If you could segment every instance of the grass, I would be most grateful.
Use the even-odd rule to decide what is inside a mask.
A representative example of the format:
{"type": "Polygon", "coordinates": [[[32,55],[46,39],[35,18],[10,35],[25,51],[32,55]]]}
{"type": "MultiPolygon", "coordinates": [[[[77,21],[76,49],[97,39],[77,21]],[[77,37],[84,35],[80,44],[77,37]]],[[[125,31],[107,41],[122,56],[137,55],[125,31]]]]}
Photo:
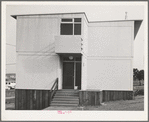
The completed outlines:
{"type": "Polygon", "coordinates": [[[112,111],[121,110],[119,111],[123,110],[124,111],[126,110],[135,111],[133,110],[138,111],[143,111],[144,109],[144,96],[136,96],[134,100],[124,100],[114,101],[106,102],[100,106],[88,106],[84,107],[83,111],[84,110],[100,110],[105,111],[107,110],[110,111],[108,110],[112,111]]]}

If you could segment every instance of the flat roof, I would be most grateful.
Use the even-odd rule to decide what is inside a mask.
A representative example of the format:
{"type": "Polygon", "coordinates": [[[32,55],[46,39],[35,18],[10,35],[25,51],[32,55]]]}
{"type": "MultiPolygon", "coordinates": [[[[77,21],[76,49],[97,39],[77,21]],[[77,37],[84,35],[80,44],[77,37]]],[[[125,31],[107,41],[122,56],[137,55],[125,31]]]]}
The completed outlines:
{"type": "Polygon", "coordinates": [[[10,15],[15,19],[17,19],[17,16],[34,16],[47,15],[58,15],[71,14],[84,14],[88,22],[89,23],[93,23],[106,22],[115,22],[128,21],[142,21],[140,22],[144,21],[140,19],[138,20],[116,20],[102,21],[89,21],[85,12],[73,12],[71,13],[56,13],[42,14],[28,14],[14,15],[10,15]]]}

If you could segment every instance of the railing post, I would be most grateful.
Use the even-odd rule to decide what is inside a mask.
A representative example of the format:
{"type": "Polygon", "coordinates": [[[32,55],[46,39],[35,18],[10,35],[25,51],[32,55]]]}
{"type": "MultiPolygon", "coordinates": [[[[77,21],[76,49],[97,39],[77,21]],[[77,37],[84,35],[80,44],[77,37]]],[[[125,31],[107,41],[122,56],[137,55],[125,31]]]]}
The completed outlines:
{"type": "Polygon", "coordinates": [[[57,79],[57,91],[58,89],[58,77],[57,79]]]}

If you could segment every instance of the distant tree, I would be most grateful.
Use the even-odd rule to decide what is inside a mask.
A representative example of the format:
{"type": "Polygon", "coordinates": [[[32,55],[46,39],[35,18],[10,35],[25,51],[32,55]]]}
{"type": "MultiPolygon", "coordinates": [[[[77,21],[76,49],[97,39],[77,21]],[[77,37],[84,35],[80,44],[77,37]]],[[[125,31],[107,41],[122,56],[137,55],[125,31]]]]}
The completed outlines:
{"type": "Polygon", "coordinates": [[[138,79],[139,81],[139,85],[141,85],[141,80],[144,80],[144,70],[140,70],[140,71],[136,68],[134,68],[133,71],[133,79],[134,81],[138,79]]]}
{"type": "Polygon", "coordinates": [[[139,71],[137,68],[134,68],[133,71],[133,80],[134,80],[138,79],[139,71]]]}
{"type": "Polygon", "coordinates": [[[144,70],[140,70],[138,74],[138,79],[140,80],[144,80],[144,70]]]}

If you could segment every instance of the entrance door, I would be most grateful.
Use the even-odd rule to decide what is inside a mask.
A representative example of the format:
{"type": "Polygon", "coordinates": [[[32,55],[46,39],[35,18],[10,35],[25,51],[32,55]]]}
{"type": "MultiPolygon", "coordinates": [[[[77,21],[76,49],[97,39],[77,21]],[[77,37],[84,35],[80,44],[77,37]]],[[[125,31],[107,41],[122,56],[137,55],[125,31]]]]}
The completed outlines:
{"type": "Polygon", "coordinates": [[[74,62],[63,62],[63,89],[74,89],[74,62]]]}

